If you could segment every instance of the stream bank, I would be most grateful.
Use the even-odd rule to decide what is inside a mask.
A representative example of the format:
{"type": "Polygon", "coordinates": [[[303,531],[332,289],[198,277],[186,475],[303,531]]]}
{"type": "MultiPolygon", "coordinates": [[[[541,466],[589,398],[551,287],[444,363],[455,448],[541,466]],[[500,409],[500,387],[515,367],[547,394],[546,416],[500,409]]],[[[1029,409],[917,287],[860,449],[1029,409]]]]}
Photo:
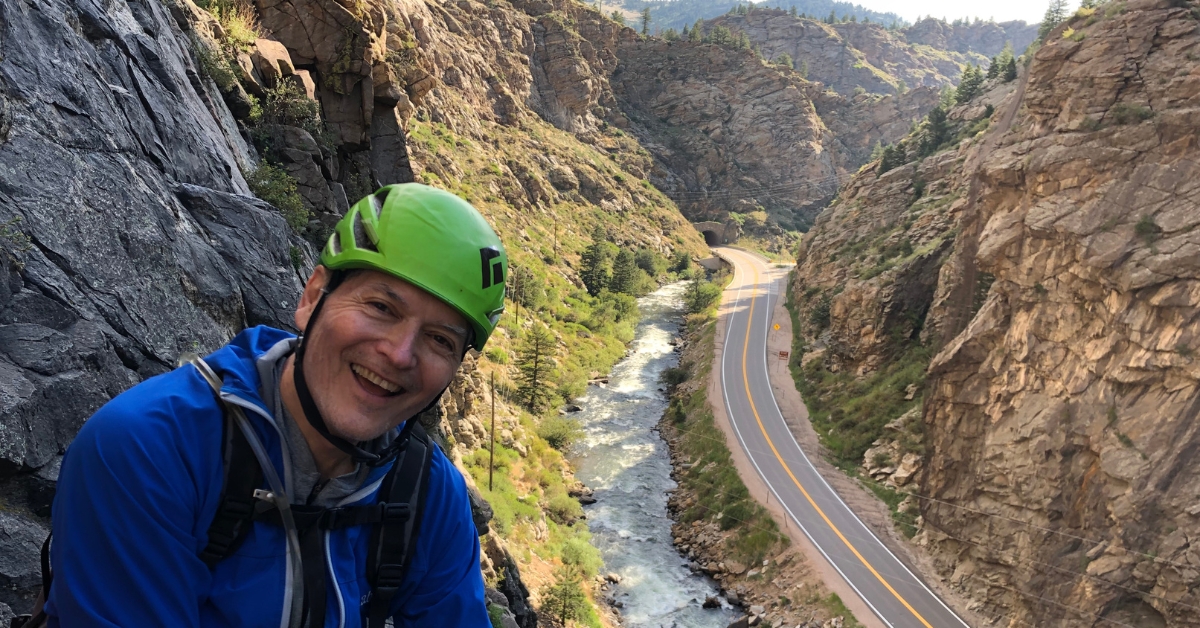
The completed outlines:
{"type": "Polygon", "coordinates": [[[739,628],[755,626],[818,628],[851,628],[859,625],[837,594],[831,592],[799,546],[789,543],[772,516],[753,499],[736,470],[725,437],[715,422],[708,391],[716,341],[717,319],[691,316],[682,337],[680,367],[667,373],[670,398],[669,407],[658,425],[669,447],[672,476],[678,483],[667,506],[672,520],[672,541],[679,554],[687,558],[690,568],[715,580],[725,601],[739,607],[739,616],[728,625],[739,628]]]}

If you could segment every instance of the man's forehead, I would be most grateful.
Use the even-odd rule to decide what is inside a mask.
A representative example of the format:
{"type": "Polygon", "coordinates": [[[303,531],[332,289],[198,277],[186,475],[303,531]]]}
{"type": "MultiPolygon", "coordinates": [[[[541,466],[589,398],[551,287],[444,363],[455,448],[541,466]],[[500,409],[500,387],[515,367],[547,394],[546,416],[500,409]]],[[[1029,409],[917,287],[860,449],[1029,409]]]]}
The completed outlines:
{"type": "Polygon", "coordinates": [[[457,332],[465,338],[469,332],[466,321],[462,314],[441,299],[425,290],[399,277],[373,270],[365,269],[355,273],[356,276],[348,279],[348,283],[355,280],[360,288],[379,292],[384,296],[401,304],[410,306],[425,305],[434,307],[439,314],[437,323],[457,332]]]}

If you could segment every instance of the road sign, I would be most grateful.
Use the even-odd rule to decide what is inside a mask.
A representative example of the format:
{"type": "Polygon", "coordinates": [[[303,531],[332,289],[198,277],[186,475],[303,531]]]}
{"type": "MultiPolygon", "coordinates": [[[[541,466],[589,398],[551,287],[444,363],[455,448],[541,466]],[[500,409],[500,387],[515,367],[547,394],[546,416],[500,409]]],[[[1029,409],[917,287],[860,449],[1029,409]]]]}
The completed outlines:
{"type": "Polygon", "coordinates": [[[779,330],[780,329],[780,325],[777,323],[773,326],[775,330],[779,330]]]}
{"type": "Polygon", "coordinates": [[[782,360],[787,360],[789,356],[789,352],[787,351],[780,351],[779,354],[779,359],[782,360]]]}

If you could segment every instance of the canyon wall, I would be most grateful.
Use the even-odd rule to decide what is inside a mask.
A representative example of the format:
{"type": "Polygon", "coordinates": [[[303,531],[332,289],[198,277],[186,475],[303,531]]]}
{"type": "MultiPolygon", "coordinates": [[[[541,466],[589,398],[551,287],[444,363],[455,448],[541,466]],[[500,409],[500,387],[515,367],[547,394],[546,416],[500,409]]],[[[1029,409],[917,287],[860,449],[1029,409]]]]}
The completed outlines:
{"type": "MultiPolygon", "coordinates": [[[[985,94],[949,111],[956,143],[920,160],[912,154],[928,126],[906,141],[906,162],[885,171],[875,162],[846,187],[806,239],[792,290],[804,331],[806,382],[849,372],[864,382],[901,358],[929,364],[924,384],[908,390],[920,420],[895,422],[901,432],[916,424],[903,452],[917,455],[924,466],[896,481],[896,461],[877,448],[862,462],[870,474],[909,493],[917,540],[933,557],[942,576],[973,599],[976,609],[999,625],[1093,626],[1111,622],[1142,626],[1197,626],[1200,560],[1191,540],[1200,535],[1197,412],[1197,281],[1194,257],[1200,117],[1200,9],[1193,3],[1145,1],[1107,4],[1080,13],[1052,32],[1016,82],[985,84],[985,94]]],[[[883,431],[877,447],[900,439],[883,431]]]]}

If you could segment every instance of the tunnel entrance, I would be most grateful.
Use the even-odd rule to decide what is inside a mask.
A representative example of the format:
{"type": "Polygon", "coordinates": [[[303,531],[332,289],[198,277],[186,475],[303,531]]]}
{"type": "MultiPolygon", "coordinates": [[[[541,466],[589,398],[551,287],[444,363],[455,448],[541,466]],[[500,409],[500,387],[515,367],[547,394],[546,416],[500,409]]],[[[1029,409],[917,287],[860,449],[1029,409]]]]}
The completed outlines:
{"type": "Polygon", "coordinates": [[[723,244],[722,240],[716,232],[711,230],[706,230],[702,232],[705,240],[706,244],[710,246],[717,246],[723,244]]]}

